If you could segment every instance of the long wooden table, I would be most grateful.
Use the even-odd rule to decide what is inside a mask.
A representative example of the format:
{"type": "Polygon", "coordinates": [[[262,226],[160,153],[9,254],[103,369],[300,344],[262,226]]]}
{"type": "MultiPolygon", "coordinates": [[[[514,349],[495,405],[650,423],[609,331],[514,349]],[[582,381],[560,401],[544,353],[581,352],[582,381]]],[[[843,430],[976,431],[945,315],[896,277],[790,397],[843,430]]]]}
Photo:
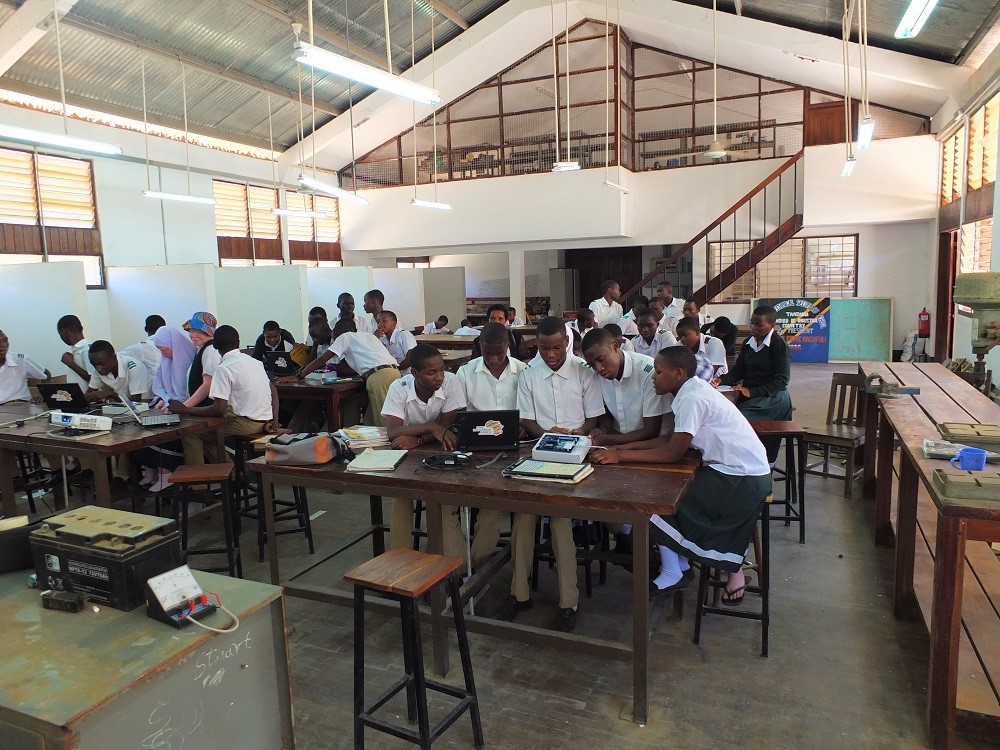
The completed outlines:
{"type": "Polygon", "coordinates": [[[471,350],[473,346],[476,336],[461,336],[442,334],[420,334],[415,336],[416,341],[421,344],[429,344],[439,349],[460,349],[471,350]]]}
{"type": "Polygon", "coordinates": [[[224,447],[223,427],[227,421],[223,418],[201,418],[182,416],[180,425],[160,428],[143,428],[136,424],[115,425],[110,432],[82,439],[71,439],[57,435],[59,428],[49,424],[45,408],[37,405],[24,403],[10,403],[0,407],[0,443],[0,498],[4,515],[11,516],[16,514],[14,481],[17,474],[16,453],[24,451],[46,455],[78,458],[82,468],[93,471],[96,504],[108,506],[111,499],[110,479],[106,467],[107,459],[112,456],[121,455],[141,448],[170,442],[191,434],[215,429],[220,450],[224,447]],[[9,423],[24,418],[21,426],[9,423]]]}
{"type": "MultiPolygon", "coordinates": [[[[913,585],[919,514],[922,534],[933,552],[933,584],[929,601],[930,661],[928,697],[929,739],[933,748],[951,748],[956,730],[997,742],[1000,738],[1000,707],[993,705],[991,714],[983,706],[958,705],[970,696],[960,695],[959,652],[963,641],[972,652],[968,625],[963,628],[963,577],[967,561],[967,541],[1000,541],[1000,502],[939,497],[930,480],[934,469],[948,467],[948,461],[925,459],[922,450],[923,439],[940,439],[936,424],[946,422],[1000,424],[1000,407],[969,384],[940,365],[866,362],[858,364],[861,373],[920,388],[920,394],[886,398],[865,394],[866,424],[865,456],[866,484],[876,489],[875,541],[884,547],[895,543],[894,611],[897,617],[909,616],[916,603],[928,608],[928,602],[918,602],[913,585]],[[892,507],[894,440],[898,436],[900,447],[898,497],[894,533],[892,507]],[[929,496],[928,513],[918,510],[918,496],[929,496]]],[[[978,649],[993,649],[993,643],[980,643],[974,654],[964,653],[963,659],[985,658],[978,649]]],[[[997,583],[970,580],[970,586],[995,587],[997,583]]],[[[987,611],[995,614],[998,600],[987,611]]],[[[997,688],[986,687],[986,692],[994,695],[997,688]]]]}
{"type": "MultiPolygon", "coordinates": [[[[424,501],[427,506],[427,550],[441,553],[443,536],[439,505],[463,506],[631,524],[633,531],[633,594],[631,647],[616,642],[563,633],[475,616],[466,619],[468,630],[632,662],[633,672],[633,713],[635,722],[645,725],[648,714],[648,676],[649,600],[648,596],[649,516],[674,514],[698,466],[694,456],[674,465],[650,467],[597,466],[592,476],[575,485],[517,480],[501,476],[501,470],[529,450],[525,449],[484,468],[449,472],[419,471],[421,458],[434,451],[413,451],[393,473],[350,473],[341,464],[318,467],[289,467],[268,465],[260,458],[247,464],[249,470],[261,474],[271,582],[281,583],[273,515],[275,485],[305,486],[333,492],[349,492],[370,495],[372,527],[340,546],[338,552],[371,535],[373,556],[384,551],[381,495],[424,501]]],[[[443,592],[437,590],[432,600],[431,613],[435,664],[439,674],[447,673],[448,661],[443,592]]],[[[352,592],[300,583],[295,574],[285,579],[286,594],[352,607],[352,592]]],[[[476,594],[502,565],[505,553],[500,553],[463,586],[463,598],[476,594]]],[[[378,602],[368,602],[368,607],[378,609],[378,602]]],[[[492,457],[484,454],[483,463],[492,457]]]]}
{"type": "Polygon", "coordinates": [[[341,400],[365,392],[364,382],[359,379],[339,381],[327,384],[307,380],[298,383],[282,384],[276,382],[275,385],[280,399],[305,400],[319,401],[324,404],[327,417],[327,429],[332,432],[342,428],[339,409],[341,400]]]}

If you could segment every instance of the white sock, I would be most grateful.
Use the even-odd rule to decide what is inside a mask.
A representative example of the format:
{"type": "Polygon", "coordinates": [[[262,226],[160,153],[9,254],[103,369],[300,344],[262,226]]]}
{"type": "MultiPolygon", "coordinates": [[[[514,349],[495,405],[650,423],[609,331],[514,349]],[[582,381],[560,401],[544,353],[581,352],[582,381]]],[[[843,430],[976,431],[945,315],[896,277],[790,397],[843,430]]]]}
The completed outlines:
{"type": "Polygon", "coordinates": [[[620,533],[625,534],[630,534],[632,531],[632,524],[622,524],[620,528],[620,533]]]}
{"type": "Polygon", "coordinates": [[[680,558],[677,554],[665,546],[659,545],[658,548],[661,559],[661,569],[659,575],[652,581],[657,588],[663,589],[676,583],[681,579],[680,558]]]}
{"type": "Polygon", "coordinates": [[[144,466],[142,469],[142,476],[139,484],[147,484],[151,483],[155,480],[157,476],[152,467],[144,466]]]}
{"type": "Polygon", "coordinates": [[[690,562],[689,562],[688,558],[682,557],[678,557],[679,563],[679,567],[682,573],[685,572],[691,568],[690,562]]]}

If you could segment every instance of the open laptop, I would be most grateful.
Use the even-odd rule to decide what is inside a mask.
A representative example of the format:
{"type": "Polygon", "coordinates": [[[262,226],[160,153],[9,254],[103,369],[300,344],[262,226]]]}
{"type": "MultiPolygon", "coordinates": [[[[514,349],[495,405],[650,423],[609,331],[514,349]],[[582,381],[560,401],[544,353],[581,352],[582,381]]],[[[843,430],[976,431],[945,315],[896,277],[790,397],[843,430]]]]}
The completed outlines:
{"type": "Polygon", "coordinates": [[[485,450],[506,450],[517,449],[519,442],[519,410],[487,410],[485,411],[458,411],[454,424],[459,440],[459,449],[468,451],[485,450]]]}
{"type": "Polygon", "coordinates": [[[294,375],[299,369],[288,352],[282,352],[277,351],[264,353],[263,365],[267,373],[275,377],[280,377],[294,375]]]}
{"type": "Polygon", "coordinates": [[[122,397],[122,405],[128,410],[128,422],[135,421],[143,428],[175,426],[180,424],[180,416],[175,414],[166,414],[153,410],[148,409],[144,412],[140,412],[136,404],[129,399],[122,397]]]}
{"type": "Polygon", "coordinates": [[[87,413],[97,408],[86,400],[82,389],[78,383],[39,383],[37,387],[42,398],[48,408],[53,411],[59,411],[67,413],[87,413]]]}

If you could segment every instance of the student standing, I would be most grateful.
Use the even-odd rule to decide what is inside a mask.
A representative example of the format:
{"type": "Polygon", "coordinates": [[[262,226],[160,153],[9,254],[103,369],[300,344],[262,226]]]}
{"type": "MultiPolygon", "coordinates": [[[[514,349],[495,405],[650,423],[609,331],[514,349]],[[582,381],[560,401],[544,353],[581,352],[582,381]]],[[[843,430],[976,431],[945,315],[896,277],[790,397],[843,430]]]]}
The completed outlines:
{"type": "Polygon", "coordinates": [[[378,314],[377,323],[378,329],[381,333],[380,341],[396,361],[400,371],[410,367],[410,354],[417,345],[417,341],[411,332],[398,327],[398,320],[396,314],[391,311],[384,310],[378,314]]]}
{"type": "Polygon", "coordinates": [[[28,384],[28,379],[47,380],[51,377],[51,373],[25,354],[11,354],[9,350],[9,340],[4,332],[0,330],[0,404],[16,401],[31,401],[31,396],[28,384]]]}
{"type": "Polygon", "coordinates": [[[146,368],[151,378],[156,372],[160,363],[160,353],[153,341],[154,334],[162,327],[166,325],[165,321],[160,315],[149,315],[145,320],[144,327],[147,339],[122,349],[119,354],[131,357],[141,362],[146,368]]]}
{"type": "MultiPolygon", "coordinates": [[[[262,363],[239,351],[239,334],[233,326],[223,325],[214,331],[213,345],[222,357],[211,382],[211,405],[200,407],[189,407],[179,400],[169,402],[170,411],[182,415],[229,418],[224,429],[225,436],[250,436],[277,431],[279,404],[277,392],[264,370],[262,363]]],[[[182,439],[186,463],[197,465],[230,461],[227,451],[219,456],[216,434],[211,432],[187,436],[182,439]]]]}
{"type": "Polygon", "coordinates": [[[361,316],[355,315],[355,302],[354,297],[350,293],[344,292],[339,295],[337,305],[339,312],[338,322],[341,320],[354,321],[356,332],[361,332],[373,334],[376,329],[374,323],[367,315],[361,316]]]}
{"type": "Polygon", "coordinates": [[[607,280],[601,284],[601,297],[591,302],[588,308],[594,313],[595,327],[602,327],[608,323],[617,323],[623,316],[623,310],[619,301],[621,297],[620,285],[615,280],[607,280]]]}
{"type": "MultiPolygon", "coordinates": [[[[528,365],[509,356],[509,331],[499,322],[490,322],[484,326],[479,339],[481,355],[460,367],[457,376],[470,411],[514,410],[518,409],[517,394],[519,376],[528,365]]],[[[499,510],[479,509],[471,551],[472,564],[478,567],[491,557],[500,538],[499,510]]]]}
{"type": "MultiPolygon", "coordinates": [[[[437,440],[443,450],[452,451],[457,447],[458,439],[451,429],[457,411],[465,407],[466,401],[462,388],[454,374],[445,371],[443,358],[437,349],[427,344],[417,345],[411,354],[411,372],[391,384],[381,410],[393,449],[413,449],[431,440],[437,440]]],[[[414,523],[413,500],[394,498],[390,528],[390,548],[411,548],[414,523]]],[[[444,530],[443,551],[445,555],[464,558],[464,541],[457,507],[441,505],[441,510],[444,530]]]]}
{"type": "Polygon", "coordinates": [[[676,345],[676,339],[673,334],[658,327],[656,314],[652,309],[648,309],[637,317],[637,328],[640,334],[633,338],[632,342],[637,353],[653,357],[663,348],[676,345]]]}
{"type": "Polygon", "coordinates": [[[89,383],[86,397],[89,402],[103,401],[109,398],[126,399],[134,401],[151,397],[152,378],[144,365],[134,358],[117,354],[111,343],[104,340],[97,340],[90,345],[88,355],[95,372],[89,383]]]}
{"type": "Polygon", "coordinates": [[[60,318],[57,322],[57,332],[61,340],[72,349],[62,354],[61,361],[69,370],[67,382],[76,383],[85,391],[95,371],[88,358],[90,343],[84,336],[83,327],[79,318],[74,315],[67,315],[60,318]]]}
{"type": "Polygon", "coordinates": [[[296,343],[294,338],[290,332],[282,328],[277,321],[269,320],[264,323],[261,334],[257,339],[254,345],[251,356],[255,359],[262,361],[266,352],[282,352],[289,351],[296,343]],[[289,344],[289,349],[286,349],[285,343],[289,344]]]}
{"type": "Polygon", "coordinates": [[[384,293],[377,289],[369,290],[364,296],[363,301],[363,308],[372,321],[373,331],[377,329],[377,320],[378,314],[382,312],[384,308],[384,293]]]}
{"type": "MultiPolygon", "coordinates": [[[[776,313],[773,307],[762,305],[753,310],[750,320],[750,335],[744,343],[731,371],[719,378],[718,383],[734,387],[740,394],[736,405],[747,420],[790,420],[792,415],[792,404],[787,388],[790,377],[790,353],[787,344],[779,333],[775,331],[776,313]]],[[[781,439],[769,438],[765,444],[769,461],[773,463],[777,457],[781,439]]]]}
{"type": "Polygon", "coordinates": [[[771,483],[770,470],[763,446],[745,418],[727,398],[696,377],[694,355],[686,346],[666,348],[655,360],[654,384],[657,394],[673,393],[674,431],[672,435],[591,453],[590,459],[597,464],[634,463],[672,463],[682,459],[690,446],[702,453],[702,463],[675,514],[671,516],[651,516],[650,534],[660,550],[661,572],[650,584],[650,594],[654,596],[686,588],[691,579],[690,560],[728,572],[729,576],[722,598],[724,605],[735,606],[742,602],[745,586],[742,562],[771,483]]]}
{"type": "MultiPolygon", "coordinates": [[[[518,385],[518,407],[525,431],[532,437],[540,437],[545,431],[585,435],[597,426],[599,417],[605,412],[601,391],[594,372],[579,358],[567,353],[568,340],[563,320],[550,316],[539,323],[537,331],[538,354],[520,375],[518,385]]],[[[577,582],[576,548],[573,539],[571,518],[551,517],[550,524],[559,588],[559,609],[552,627],[567,633],[575,627],[579,597],[577,582]]],[[[497,615],[500,619],[511,620],[520,612],[531,608],[529,578],[534,551],[536,516],[522,513],[515,516],[512,540],[514,569],[511,595],[502,604],[497,615]]]]}
{"type": "Polygon", "coordinates": [[[347,375],[356,374],[363,378],[370,403],[365,413],[366,423],[384,427],[382,409],[388,390],[392,383],[400,378],[399,366],[380,341],[370,334],[355,332],[353,321],[340,320],[331,332],[327,323],[317,321],[309,331],[315,340],[328,338],[332,341],[324,354],[303,368],[296,377],[301,380],[310,373],[325,366],[334,356],[343,360],[337,366],[338,372],[347,375]]]}
{"type": "MultiPolygon", "coordinates": [[[[700,329],[696,318],[687,317],[679,321],[677,327],[677,342],[688,347],[697,355],[708,362],[707,377],[700,370],[696,376],[709,381],[716,377],[723,375],[728,371],[726,357],[725,347],[719,339],[700,333],[700,329]]],[[[699,361],[699,368],[703,367],[699,361]]]]}
{"type": "Polygon", "coordinates": [[[422,332],[424,335],[437,334],[451,334],[451,331],[447,327],[449,321],[446,315],[441,315],[435,320],[430,322],[425,325],[422,332]]]}

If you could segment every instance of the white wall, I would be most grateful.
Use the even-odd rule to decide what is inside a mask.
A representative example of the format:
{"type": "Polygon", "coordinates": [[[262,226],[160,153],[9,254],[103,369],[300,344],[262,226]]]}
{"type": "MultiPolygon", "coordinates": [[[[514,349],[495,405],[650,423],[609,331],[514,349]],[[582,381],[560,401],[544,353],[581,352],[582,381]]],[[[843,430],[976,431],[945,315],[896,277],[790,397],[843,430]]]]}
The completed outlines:
{"type": "Polygon", "coordinates": [[[356,304],[356,314],[362,314],[363,297],[366,292],[376,287],[373,281],[372,268],[363,266],[351,266],[349,267],[333,267],[311,268],[306,269],[308,297],[306,312],[315,306],[323,307],[332,321],[339,315],[336,306],[339,295],[344,292],[352,293],[356,304]]]}
{"type": "Polygon", "coordinates": [[[842,178],[841,172],[845,159],[844,145],[840,144],[807,148],[805,154],[804,222],[808,225],[823,224],[892,222],[936,219],[939,210],[938,177],[941,145],[930,135],[920,136],[874,141],[869,150],[857,152],[857,163],[852,177],[842,178]]]}
{"type": "Polygon", "coordinates": [[[308,287],[305,267],[296,265],[287,266],[232,268],[214,268],[213,273],[219,322],[234,326],[239,332],[242,347],[252,346],[261,332],[265,320],[275,320],[295,337],[296,341],[304,341],[308,308],[308,287]]]}
{"type": "Polygon", "coordinates": [[[428,320],[443,314],[449,318],[449,328],[456,331],[466,314],[465,273],[464,268],[422,268],[422,280],[424,288],[425,310],[428,320]]]}
{"type": "Polygon", "coordinates": [[[29,355],[57,376],[69,372],[59,360],[68,347],[58,338],[56,323],[63,315],[74,314],[80,318],[87,338],[93,340],[95,332],[91,328],[83,264],[74,262],[5,265],[0,273],[0,328],[9,336],[11,352],[29,355]]]}
{"type": "Polygon", "coordinates": [[[373,268],[374,288],[380,289],[385,297],[384,307],[396,314],[400,325],[407,329],[424,324],[441,313],[426,309],[422,269],[373,268]]]}
{"type": "MultiPolygon", "coordinates": [[[[509,260],[506,252],[486,252],[431,256],[431,268],[460,267],[465,268],[465,293],[467,297],[506,297],[510,294],[509,260]]],[[[558,250],[540,250],[525,253],[525,280],[527,296],[549,296],[549,269],[559,267],[560,259],[558,250]]]]}
{"type": "Polygon", "coordinates": [[[108,307],[111,323],[112,340],[116,347],[124,347],[146,338],[143,328],[146,315],[157,314],[163,316],[169,326],[178,327],[194,313],[201,311],[211,312],[220,318],[213,275],[214,267],[206,264],[190,264],[176,266],[110,267],[106,269],[108,292],[108,307]]]}

